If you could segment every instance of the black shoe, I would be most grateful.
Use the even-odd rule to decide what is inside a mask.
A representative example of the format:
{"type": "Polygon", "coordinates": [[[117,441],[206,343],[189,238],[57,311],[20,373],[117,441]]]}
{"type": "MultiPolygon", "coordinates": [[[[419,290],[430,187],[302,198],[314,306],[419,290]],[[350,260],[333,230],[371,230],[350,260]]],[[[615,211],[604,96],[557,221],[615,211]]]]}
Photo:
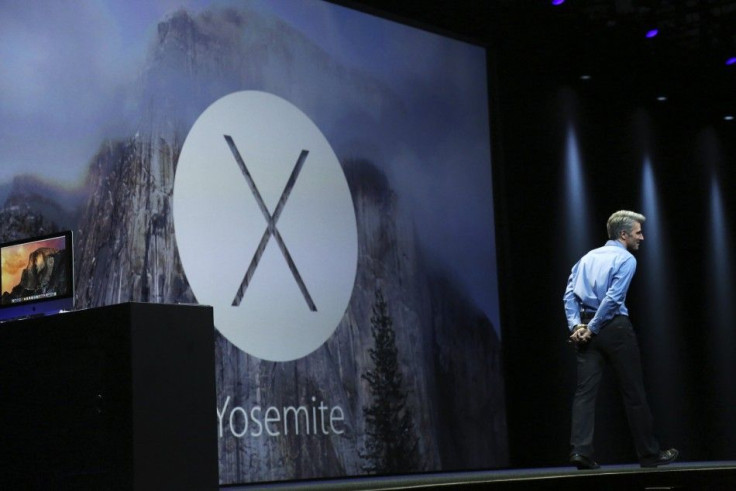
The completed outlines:
{"type": "Polygon", "coordinates": [[[600,465],[596,462],[590,458],[584,455],[577,453],[572,453],[569,459],[569,462],[580,470],[590,470],[599,469],[600,465]]]}
{"type": "Polygon", "coordinates": [[[656,457],[653,457],[642,459],[640,463],[641,467],[656,467],[661,465],[665,465],[669,464],[677,459],[679,453],[677,449],[672,448],[667,450],[661,451],[659,453],[656,457]]]}

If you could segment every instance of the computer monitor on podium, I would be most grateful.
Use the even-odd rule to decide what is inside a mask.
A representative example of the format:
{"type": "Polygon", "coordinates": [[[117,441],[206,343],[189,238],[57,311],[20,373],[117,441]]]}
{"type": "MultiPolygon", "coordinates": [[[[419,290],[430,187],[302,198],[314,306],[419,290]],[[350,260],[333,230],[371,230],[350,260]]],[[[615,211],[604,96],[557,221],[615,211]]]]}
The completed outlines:
{"type": "Polygon", "coordinates": [[[11,241],[0,244],[1,273],[0,278],[0,322],[34,316],[55,314],[64,311],[72,310],[74,303],[73,252],[72,231],[63,231],[57,233],[11,241]]]}

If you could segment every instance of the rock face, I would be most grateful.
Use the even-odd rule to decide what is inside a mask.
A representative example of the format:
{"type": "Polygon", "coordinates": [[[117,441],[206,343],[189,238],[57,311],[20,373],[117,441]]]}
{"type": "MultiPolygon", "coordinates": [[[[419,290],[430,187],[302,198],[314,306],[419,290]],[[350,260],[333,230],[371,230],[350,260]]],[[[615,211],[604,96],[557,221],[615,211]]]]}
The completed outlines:
{"type": "Polygon", "coordinates": [[[6,204],[0,211],[0,241],[3,242],[30,237],[38,235],[44,235],[60,231],[62,228],[42,214],[33,210],[29,205],[25,204],[6,204]]]}
{"type": "MultiPolygon", "coordinates": [[[[365,425],[362,409],[370,403],[368,387],[362,376],[370,367],[370,320],[377,287],[382,290],[394,325],[408,408],[414,415],[419,471],[501,467],[507,464],[503,378],[501,373],[500,343],[489,320],[445,272],[424,255],[410,216],[402,209],[385,174],[371,161],[342,157],[341,162],[352,193],[359,233],[358,272],[351,302],[335,334],[318,350],[299,360],[283,363],[268,362],[246,355],[218,334],[216,343],[220,469],[221,484],[354,475],[362,474],[365,425]],[[285,414],[288,407],[299,411],[292,421],[303,423],[298,429],[274,431],[265,421],[270,407],[285,414]]],[[[77,225],[75,248],[78,308],[132,301],[195,302],[177,254],[171,206],[176,163],[188,128],[209,104],[233,90],[262,89],[287,98],[304,109],[315,108],[315,119],[338,109],[342,98],[361,97],[375,101],[370,108],[380,114],[382,105],[396,103],[376,85],[337,65],[321,50],[282,23],[250,13],[230,11],[193,18],[182,10],[161,24],[139,87],[140,121],[138,132],[128,140],[104,142],[91,163],[87,185],[90,194],[77,225]],[[313,73],[321,73],[331,86],[321,90],[322,100],[313,100],[299,90],[315,82],[313,73]],[[273,67],[290,66],[292,74],[273,67]]],[[[318,126],[330,125],[327,118],[318,126]]]]}
{"type": "Polygon", "coordinates": [[[42,294],[53,290],[60,280],[59,272],[63,270],[65,266],[62,262],[59,256],[59,250],[54,248],[44,247],[32,252],[29,257],[28,266],[23,270],[20,284],[22,288],[32,294],[42,294]]]}
{"type": "Polygon", "coordinates": [[[354,347],[359,364],[356,370],[365,371],[368,361],[367,346],[371,346],[368,320],[371,314],[373,292],[377,286],[381,288],[388,303],[396,331],[396,339],[405,382],[409,388],[409,404],[413,406],[420,443],[420,453],[426,469],[460,469],[503,466],[507,459],[505,406],[500,343],[490,321],[456,285],[446,273],[436,268],[417,242],[412,221],[402,211],[384,175],[367,161],[347,161],[344,166],[353,197],[359,226],[359,266],[354,294],[345,323],[362,334],[354,347]]]}
{"type": "Polygon", "coordinates": [[[80,210],[88,197],[88,189],[84,186],[77,189],[66,189],[44,181],[32,175],[18,175],[12,181],[8,195],[5,200],[5,207],[19,206],[28,207],[38,214],[42,215],[64,229],[72,229],[79,219],[80,210]]]}
{"type": "Polygon", "coordinates": [[[368,350],[372,347],[370,324],[376,288],[383,290],[392,317],[409,410],[414,414],[419,470],[486,468],[507,465],[504,393],[499,341],[489,320],[443,274],[433,271],[416,241],[411,221],[402,215],[386,177],[368,161],[345,161],[343,165],[353,197],[359,231],[359,261],[354,293],[345,317],[330,340],[317,351],[300,360],[286,363],[266,362],[250,357],[220,338],[217,348],[219,408],[228,395],[230,407],[287,406],[316,397],[344,410],[349,428],[344,434],[315,438],[248,438],[226,433],[220,440],[221,480],[227,482],[311,478],[362,474],[365,425],[362,409],[370,404],[367,384],[360,376],[372,367],[368,350]]]}
{"type": "Polygon", "coordinates": [[[79,211],[86,198],[86,189],[69,191],[45,182],[38,178],[30,175],[18,175],[0,193],[4,198],[0,212],[0,243],[13,240],[48,234],[75,228],[79,215],[79,211]]]}
{"type": "Polygon", "coordinates": [[[93,190],[79,225],[75,251],[77,270],[76,304],[78,308],[119,303],[124,301],[175,302],[192,302],[176,252],[171,207],[174,165],[181,144],[175,135],[141,137],[140,135],[125,142],[109,142],[100,150],[89,173],[93,190]]]}

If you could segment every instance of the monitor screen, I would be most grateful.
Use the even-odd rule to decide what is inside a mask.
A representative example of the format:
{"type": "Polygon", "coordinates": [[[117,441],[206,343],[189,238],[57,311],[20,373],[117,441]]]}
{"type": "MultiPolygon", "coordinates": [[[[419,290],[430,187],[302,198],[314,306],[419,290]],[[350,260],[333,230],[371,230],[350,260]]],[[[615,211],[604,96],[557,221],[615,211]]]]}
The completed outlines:
{"type": "Polygon", "coordinates": [[[28,238],[0,244],[0,258],[2,266],[0,281],[2,292],[0,299],[0,321],[4,321],[40,315],[46,315],[72,309],[74,292],[73,277],[73,258],[72,231],[67,231],[49,235],[28,238]]]}

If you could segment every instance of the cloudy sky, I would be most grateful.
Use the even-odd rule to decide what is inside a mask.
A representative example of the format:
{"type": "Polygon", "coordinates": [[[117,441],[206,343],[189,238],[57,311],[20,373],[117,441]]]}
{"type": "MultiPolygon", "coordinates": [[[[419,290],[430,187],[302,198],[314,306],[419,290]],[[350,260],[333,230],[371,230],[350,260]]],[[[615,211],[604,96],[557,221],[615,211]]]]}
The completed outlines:
{"type": "Polygon", "coordinates": [[[453,83],[449,74],[431,73],[441,67],[429,57],[418,56],[412,49],[419,40],[433,50],[442,45],[464,49],[462,43],[445,43],[441,37],[406,28],[396,23],[374,18],[340,7],[319,2],[279,0],[245,2],[239,1],[218,2],[185,0],[76,1],[72,4],[55,0],[40,0],[30,3],[19,0],[0,0],[0,183],[15,175],[33,169],[66,184],[73,184],[79,181],[102,137],[125,131],[121,113],[145,59],[147,47],[155,36],[157,24],[169,14],[182,7],[195,14],[213,5],[246,5],[257,10],[271,11],[304,32],[314,41],[346,65],[361,69],[379,79],[411,83],[411,77],[420,76],[453,83]]]}
{"type": "Polygon", "coordinates": [[[139,72],[149,41],[158,21],[178,5],[186,2],[133,0],[122,2],[41,0],[32,2],[17,0],[1,0],[0,5],[0,184],[20,173],[35,173],[65,185],[74,186],[82,179],[91,158],[105,136],[118,134],[124,130],[120,115],[131,86],[139,72]]]}

